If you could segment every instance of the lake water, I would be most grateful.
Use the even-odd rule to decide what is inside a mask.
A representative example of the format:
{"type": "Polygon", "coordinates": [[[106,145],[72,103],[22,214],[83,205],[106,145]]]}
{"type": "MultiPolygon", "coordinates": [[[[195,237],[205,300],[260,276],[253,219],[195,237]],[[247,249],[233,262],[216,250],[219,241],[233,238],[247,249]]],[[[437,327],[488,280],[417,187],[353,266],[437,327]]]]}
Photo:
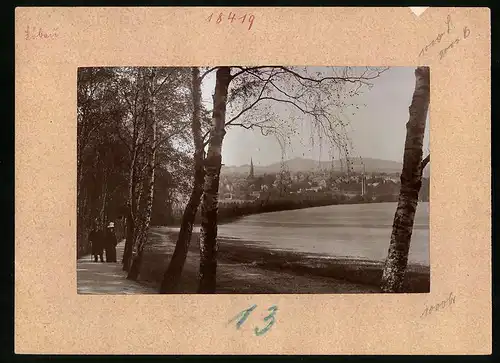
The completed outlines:
{"type": "MultiPolygon", "coordinates": [[[[326,257],[344,257],[383,261],[387,256],[394,216],[397,203],[375,203],[367,204],[338,205],[269,213],[247,216],[228,224],[218,225],[218,236],[237,238],[273,249],[286,250],[293,250],[308,253],[317,253],[322,254],[326,257]]],[[[409,262],[429,266],[429,203],[420,202],[417,208],[409,256],[409,262]]]]}

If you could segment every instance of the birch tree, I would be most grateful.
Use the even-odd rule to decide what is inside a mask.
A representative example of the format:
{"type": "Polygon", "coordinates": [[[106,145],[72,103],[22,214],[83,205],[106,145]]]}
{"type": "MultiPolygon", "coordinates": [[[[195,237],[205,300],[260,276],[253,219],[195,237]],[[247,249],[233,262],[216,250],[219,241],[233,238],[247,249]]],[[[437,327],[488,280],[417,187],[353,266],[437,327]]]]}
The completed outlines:
{"type": "Polygon", "coordinates": [[[133,238],[134,243],[131,250],[136,252],[134,256],[130,251],[128,258],[134,258],[128,274],[128,279],[137,279],[139,275],[143,257],[144,250],[147,240],[153,205],[155,186],[155,179],[158,151],[168,152],[171,148],[172,143],[176,141],[183,142],[188,124],[186,101],[186,73],[184,69],[178,68],[148,68],[143,71],[146,72],[148,81],[144,88],[146,106],[144,114],[143,127],[143,134],[140,145],[144,162],[138,174],[139,191],[137,197],[135,227],[133,238]]]}
{"type": "Polygon", "coordinates": [[[184,210],[181,223],[181,226],[174,252],[163,279],[160,289],[161,293],[176,292],[182,271],[187,255],[191,239],[195,217],[198,209],[203,191],[203,184],[205,175],[204,164],[204,150],[202,130],[202,125],[201,82],[200,71],[198,67],[191,68],[191,96],[192,110],[191,131],[194,144],[194,150],[193,157],[194,161],[193,186],[189,200],[184,210]]]}
{"type": "MultiPolygon", "coordinates": [[[[158,214],[164,206],[157,203],[155,207],[150,206],[151,187],[158,193],[157,180],[162,185],[168,184],[168,191],[162,195],[163,205],[170,205],[186,193],[185,170],[191,162],[183,145],[190,141],[187,132],[189,118],[186,108],[187,83],[185,68],[118,67],[93,67],[78,69],[78,92],[77,181],[78,233],[77,244],[79,257],[85,252],[88,229],[91,220],[99,219],[101,229],[110,221],[117,223],[117,233],[122,233],[125,226],[122,216],[126,216],[127,238],[124,269],[132,262],[132,251],[137,251],[135,258],[144,250],[151,214],[158,214]]],[[[136,267],[140,270],[141,259],[137,259],[136,267]]]]}
{"type": "MultiPolygon", "coordinates": [[[[134,280],[138,279],[142,262],[144,249],[147,239],[147,233],[150,225],[154,193],[155,172],[156,166],[157,121],[155,95],[155,70],[153,69],[150,74],[150,81],[148,85],[148,95],[151,99],[151,108],[145,120],[150,122],[145,125],[148,131],[147,136],[151,140],[148,148],[147,177],[146,182],[141,190],[146,186],[147,196],[143,213],[140,217],[141,222],[138,229],[136,242],[137,246],[137,253],[132,262],[127,278],[134,280]]],[[[140,201],[140,197],[137,199],[140,201]]]]}
{"type": "Polygon", "coordinates": [[[311,74],[307,68],[296,68],[280,66],[248,67],[226,67],[215,67],[216,81],[213,99],[212,125],[207,143],[208,147],[205,163],[205,177],[201,208],[199,293],[214,293],[216,288],[217,252],[217,225],[218,193],[223,141],[227,127],[238,126],[250,129],[259,128],[263,134],[272,133],[283,125],[290,125],[290,120],[284,120],[271,111],[277,105],[285,105],[296,111],[309,121],[319,138],[336,145],[340,148],[346,148],[345,133],[345,123],[338,113],[349,108],[348,101],[365,86],[371,86],[370,81],[378,77],[386,69],[373,69],[367,68],[360,74],[355,74],[351,68],[334,69],[330,68],[328,72],[311,74]],[[239,99],[241,107],[226,121],[226,112],[227,104],[239,99]],[[257,119],[251,116],[260,115],[257,119]]]}
{"type": "Polygon", "coordinates": [[[216,285],[217,251],[218,247],[216,242],[217,234],[217,221],[218,193],[220,173],[222,157],[222,144],[225,133],[225,122],[228,88],[231,81],[231,67],[221,67],[217,70],[214,100],[214,105],[212,119],[212,128],[210,132],[207,155],[204,162],[205,170],[205,181],[203,187],[203,192],[201,210],[200,247],[200,258],[199,285],[198,292],[203,293],[215,292],[216,285]]]}
{"type": "MultiPolygon", "coordinates": [[[[141,69],[126,69],[119,69],[119,76],[116,86],[120,93],[120,98],[127,110],[127,114],[121,125],[117,125],[117,132],[129,152],[128,189],[128,195],[125,212],[126,222],[126,239],[124,253],[122,259],[123,269],[128,271],[132,254],[132,250],[135,236],[136,226],[137,198],[137,177],[140,140],[141,120],[146,110],[147,104],[147,100],[141,95],[141,81],[143,81],[144,73],[141,69]]],[[[143,87],[145,82],[142,82],[143,87]]]]}
{"type": "Polygon", "coordinates": [[[410,244],[418,201],[418,197],[422,182],[422,175],[423,169],[430,160],[430,155],[422,160],[423,153],[422,149],[426,122],[430,99],[430,74],[429,67],[419,67],[415,70],[416,84],[411,104],[409,108],[409,120],[406,125],[407,130],[404,150],[403,165],[401,176],[401,185],[397,208],[395,214],[389,249],[382,276],[381,287],[382,291],[392,293],[401,292],[407,267],[410,244]]]}
{"type": "MultiPolygon", "coordinates": [[[[157,68],[140,67],[142,68],[121,69],[121,76],[116,85],[121,94],[121,99],[128,112],[121,126],[117,126],[117,133],[129,150],[128,200],[126,204],[126,218],[127,228],[125,248],[122,261],[124,270],[130,271],[134,247],[140,247],[142,252],[149,223],[151,210],[149,204],[152,203],[151,188],[154,192],[154,173],[157,148],[177,134],[183,131],[182,121],[172,114],[171,110],[183,103],[176,100],[177,91],[182,99],[183,93],[179,88],[182,82],[181,70],[177,68],[157,68]],[[158,134],[162,125],[162,138],[158,140],[158,134]],[[159,117],[162,121],[161,125],[157,122],[159,117]]],[[[135,270],[129,277],[134,278],[139,270],[135,270]]],[[[138,260],[135,268],[139,267],[143,252],[138,260]]]]}

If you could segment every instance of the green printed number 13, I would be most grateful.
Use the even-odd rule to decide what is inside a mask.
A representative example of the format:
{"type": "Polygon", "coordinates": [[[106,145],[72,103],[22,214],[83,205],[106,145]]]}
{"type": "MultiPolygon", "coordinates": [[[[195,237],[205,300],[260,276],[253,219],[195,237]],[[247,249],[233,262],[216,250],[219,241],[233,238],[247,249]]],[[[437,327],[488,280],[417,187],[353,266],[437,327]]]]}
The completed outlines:
{"type": "MultiPolygon", "coordinates": [[[[275,322],[275,314],[278,309],[277,306],[274,305],[267,309],[269,313],[263,320],[268,323],[264,328],[260,329],[257,327],[254,328],[255,335],[260,336],[266,333],[272,326],[275,322]]],[[[238,320],[236,324],[236,328],[239,329],[247,319],[249,316],[257,306],[255,304],[247,309],[242,311],[229,321],[229,323],[234,322],[232,321],[238,320]]]]}

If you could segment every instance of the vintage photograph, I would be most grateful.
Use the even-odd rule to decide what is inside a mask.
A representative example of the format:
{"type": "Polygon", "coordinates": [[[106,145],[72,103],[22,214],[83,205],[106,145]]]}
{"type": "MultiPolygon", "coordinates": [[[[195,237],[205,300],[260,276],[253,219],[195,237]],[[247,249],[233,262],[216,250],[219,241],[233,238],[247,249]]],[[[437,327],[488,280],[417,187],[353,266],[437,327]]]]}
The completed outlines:
{"type": "Polygon", "coordinates": [[[77,226],[76,247],[77,269],[77,292],[81,294],[295,294],[425,293],[430,291],[429,224],[430,164],[429,127],[430,67],[262,66],[152,67],[95,67],[77,68],[77,226]]]}

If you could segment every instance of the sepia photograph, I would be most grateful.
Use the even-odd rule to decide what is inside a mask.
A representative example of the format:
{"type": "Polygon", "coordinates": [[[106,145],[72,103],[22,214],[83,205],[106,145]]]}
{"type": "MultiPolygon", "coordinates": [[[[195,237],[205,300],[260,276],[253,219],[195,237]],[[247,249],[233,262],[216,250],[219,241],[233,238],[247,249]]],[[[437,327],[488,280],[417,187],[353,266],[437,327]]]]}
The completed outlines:
{"type": "Polygon", "coordinates": [[[430,292],[429,220],[430,172],[429,118],[430,88],[430,67],[264,66],[145,67],[141,66],[99,67],[80,67],[77,71],[77,200],[76,273],[78,294],[320,294],[423,293],[430,292]]]}

